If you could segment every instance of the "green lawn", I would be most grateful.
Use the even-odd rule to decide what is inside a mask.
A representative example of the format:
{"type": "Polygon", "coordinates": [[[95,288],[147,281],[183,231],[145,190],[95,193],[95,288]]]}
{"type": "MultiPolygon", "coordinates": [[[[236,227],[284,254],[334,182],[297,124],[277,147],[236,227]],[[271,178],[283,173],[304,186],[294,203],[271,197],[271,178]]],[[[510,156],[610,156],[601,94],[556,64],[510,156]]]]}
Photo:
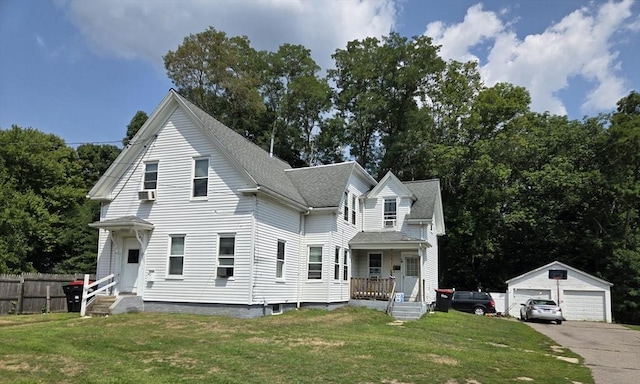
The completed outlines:
{"type": "Polygon", "coordinates": [[[81,318],[76,314],[59,314],[0,317],[0,382],[15,383],[328,383],[384,383],[395,384],[418,383],[474,384],[481,383],[593,383],[590,371],[583,365],[560,360],[556,356],[579,357],[569,351],[555,349],[551,340],[518,321],[478,316],[456,312],[432,314],[416,321],[395,325],[385,313],[362,308],[344,308],[332,312],[313,310],[290,311],[282,315],[248,320],[209,316],[140,313],[97,318],[81,318]]]}

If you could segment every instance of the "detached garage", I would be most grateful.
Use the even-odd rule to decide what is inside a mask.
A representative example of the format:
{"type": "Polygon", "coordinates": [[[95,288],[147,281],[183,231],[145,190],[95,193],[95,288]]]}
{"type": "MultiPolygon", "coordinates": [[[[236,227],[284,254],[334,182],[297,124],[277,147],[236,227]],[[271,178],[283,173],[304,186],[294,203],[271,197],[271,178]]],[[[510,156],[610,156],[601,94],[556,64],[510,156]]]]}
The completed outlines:
{"type": "Polygon", "coordinates": [[[557,302],[562,309],[564,318],[568,320],[599,321],[612,322],[611,309],[611,298],[610,289],[613,284],[557,261],[556,261],[506,281],[508,285],[507,297],[508,307],[508,314],[515,317],[519,317],[520,305],[530,298],[540,298],[551,299],[557,302]]]}

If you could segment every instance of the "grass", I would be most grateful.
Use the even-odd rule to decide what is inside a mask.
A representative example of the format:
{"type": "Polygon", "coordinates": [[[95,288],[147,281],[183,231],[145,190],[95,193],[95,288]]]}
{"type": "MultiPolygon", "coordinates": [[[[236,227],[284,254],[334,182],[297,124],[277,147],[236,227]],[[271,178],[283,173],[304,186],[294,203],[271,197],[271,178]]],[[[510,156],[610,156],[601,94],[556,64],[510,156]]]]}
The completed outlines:
{"type": "Polygon", "coordinates": [[[481,383],[593,383],[590,371],[582,363],[582,359],[568,350],[558,349],[551,340],[519,322],[497,318],[482,317],[458,312],[438,313],[399,325],[392,325],[390,318],[383,313],[363,308],[344,308],[332,312],[313,310],[290,311],[282,315],[248,320],[209,316],[143,313],[84,319],[75,314],[58,314],[0,317],[0,382],[13,383],[371,383],[405,384],[414,383],[476,384],[481,383]],[[557,356],[577,358],[578,364],[560,360],[557,356]]]}
{"type": "Polygon", "coordinates": [[[634,325],[624,324],[620,324],[627,328],[631,329],[632,330],[640,331],[640,325],[634,325]]]}

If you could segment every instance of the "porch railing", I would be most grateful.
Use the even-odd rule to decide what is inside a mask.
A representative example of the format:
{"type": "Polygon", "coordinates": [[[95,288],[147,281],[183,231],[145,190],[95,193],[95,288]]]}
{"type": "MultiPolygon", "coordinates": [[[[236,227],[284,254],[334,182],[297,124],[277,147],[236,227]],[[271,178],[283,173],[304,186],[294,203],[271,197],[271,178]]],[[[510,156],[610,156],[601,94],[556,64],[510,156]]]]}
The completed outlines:
{"type": "Polygon", "coordinates": [[[115,285],[116,285],[115,276],[114,274],[109,275],[101,279],[89,284],[89,275],[85,273],[84,281],[80,316],[85,316],[88,305],[95,300],[95,296],[104,292],[108,289],[115,285]],[[94,289],[93,291],[89,292],[92,288],[97,287],[101,284],[108,281],[110,281],[109,283],[99,288],[94,289]]]}
{"type": "Polygon", "coordinates": [[[391,297],[395,282],[390,279],[360,278],[351,278],[351,299],[368,300],[387,300],[391,297]]]}

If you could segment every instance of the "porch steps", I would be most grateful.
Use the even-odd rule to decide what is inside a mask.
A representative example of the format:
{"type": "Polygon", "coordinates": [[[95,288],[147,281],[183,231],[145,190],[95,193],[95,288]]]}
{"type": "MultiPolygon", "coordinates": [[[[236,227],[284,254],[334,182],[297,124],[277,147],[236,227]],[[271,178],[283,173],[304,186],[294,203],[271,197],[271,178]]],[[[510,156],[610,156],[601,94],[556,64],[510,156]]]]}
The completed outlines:
{"type": "Polygon", "coordinates": [[[112,304],[116,301],[116,296],[96,296],[96,300],[91,304],[87,310],[87,315],[92,316],[106,316],[110,314],[110,308],[112,304]]]}
{"type": "Polygon", "coordinates": [[[416,320],[420,318],[424,313],[424,306],[419,302],[395,302],[393,308],[392,312],[392,316],[396,319],[405,321],[410,320],[416,320]]]}

